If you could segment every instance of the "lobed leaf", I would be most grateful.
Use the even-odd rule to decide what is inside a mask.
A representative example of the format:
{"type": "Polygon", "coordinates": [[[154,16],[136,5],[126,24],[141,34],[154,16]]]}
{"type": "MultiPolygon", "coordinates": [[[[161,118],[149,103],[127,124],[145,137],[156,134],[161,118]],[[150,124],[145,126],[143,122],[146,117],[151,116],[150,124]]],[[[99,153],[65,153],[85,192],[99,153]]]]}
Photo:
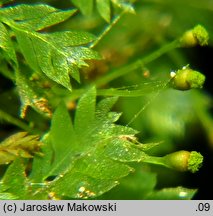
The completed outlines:
{"type": "Polygon", "coordinates": [[[25,58],[31,67],[36,71],[41,71],[45,73],[48,77],[58,83],[71,90],[71,86],[70,82],[69,73],[72,77],[72,70],[74,67],[74,78],[76,78],[76,70],[82,66],[88,65],[84,61],[87,59],[95,58],[99,58],[98,54],[88,48],[84,47],[76,47],[76,38],[78,38],[80,45],[87,42],[92,40],[93,37],[89,34],[79,32],[77,37],[75,32],[62,32],[46,34],[39,33],[35,32],[15,30],[15,33],[22,52],[25,58]],[[69,37],[74,35],[74,38],[69,37]]]}
{"type": "Polygon", "coordinates": [[[84,140],[91,136],[91,123],[93,126],[93,121],[95,113],[95,100],[96,92],[94,88],[93,88],[88,91],[88,94],[83,95],[78,104],[78,108],[77,109],[74,124],[74,128],[68,112],[66,109],[65,105],[61,104],[55,112],[51,123],[51,127],[50,134],[53,148],[55,152],[56,152],[52,166],[52,167],[47,174],[47,177],[51,175],[56,175],[60,172],[64,171],[68,167],[71,165],[71,162],[75,161],[81,153],[85,151],[91,147],[84,140]]]}
{"type": "MultiPolygon", "coordinates": [[[[163,191],[153,191],[156,181],[156,176],[146,172],[139,173],[129,182],[137,182],[135,186],[127,184],[122,179],[134,170],[128,162],[144,162],[148,156],[145,152],[158,144],[140,144],[135,137],[136,131],[129,127],[115,124],[120,115],[109,111],[116,102],[117,97],[106,98],[102,100],[96,105],[96,90],[93,86],[82,96],[78,102],[75,118],[72,120],[64,104],[61,103],[53,115],[50,132],[47,138],[42,141],[46,144],[43,149],[46,153],[46,157],[34,157],[33,169],[30,175],[30,180],[41,186],[34,190],[36,195],[34,198],[44,199],[52,194],[54,198],[81,198],[85,199],[100,196],[115,187],[121,180],[121,189],[125,191],[131,190],[130,196],[136,197],[139,199],[147,199],[165,197],[173,197],[177,199],[187,199],[193,196],[196,191],[182,188],[170,189],[163,191]],[[142,179],[146,182],[140,183],[142,179]],[[44,167],[39,165],[44,163],[44,167]],[[147,182],[149,182],[149,187],[147,187],[147,182]],[[135,196],[136,192],[139,195],[135,196]]],[[[118,189],[119,193],[114,197],[121,199],[122,191],[118,189]]]]}
{"type": "Polygon", "coordinates": [[[110,180],[96,179],[89,176],[83,175],[81,173],[77,172],[68,172],[68,173],[55,181],[51,187],[52,191],[58,195],[60,195],[64,197],[72,197],[78,199],[80,198],[83,199],[91,198],[99,196],[108,191],[117,185],[119,183],[116,181],[110,180]]]}
{"type": "Polygon", "coordinates": [[[111,159],[107,157],[103,151],[103,148],[98,148],[93,152],[88,154],[76,161],[74,165],[69,169],[58,179],[53,182],[50,187],[52,191],[60,195],[76,198],[83,198],[94,197],[99,196],[105,192],[118,184],[117,180],[129,174],[132,169],[128,166],[124,164],[116,162],[111,159]],[[70,184],[65,187],[66,182],[70,182],[70,184]],[[81,191],[83,187],[86,190],[81,191]],[[72,180],[75,179],[75,181],[72,180]]]}
{"type": "MultiPolygon", "coordinates": [[[[93,86],[80,98],[75,115],[74,124],[72,126],[72,121],[63,103],[58,107],[53,116],[50,133],[50,139],[52,146],[52,151],[49,143],[47,147],[52,152],[52,161],[50,164],[50,156],[47,157],[47,163],[43,157],[40,162],[49,164],[44,174],[43,168],[39,168],[39,171],[32,172],[33,182],[36,178],[35,173],[42,173],[43,177],[37,179],[44,180],[51,176],[55,179],[49,182],[48,189],[58,197],[80,198],[97,197],[114,187],[118,184],[118,180],[129,174],[133,169],[125,163],[136,161],[143,161],[146,155],[132,140],[126,140],[126,136],[133,138],[136,131],[128,127],[121,126],[115,124],[120,115],[108,112],[118,98],[114,97],[105,99],[99,102],[96,110],[96,91],[93,86]],[[102,109],[103,115],[100,114],[102,109]]],[[[34,158],[37,165],[32,166],[38,168],[38,159],[34,158]]]]}
{"type": "Polygon", "coordinates": [[[19,28],[23,28],[28,30],[35,31],[41,30],[64,21],[73,15],[76,11],[75,9],[67,10],[65,11],[57,9],[48,5],[42,4],[26,5],[28,4],[20,4],[15,6],[7,7],[0,9],[0,20],[2,16],[5,19],[11,20],[15,21],[19,28]]]}
{"type": "Polygon", "coordinates": [[[62,11],[49,6],[40,4],[36,5],[31,5],[21,4],[16,6],[3,8],[0,9],[0,21],[2,22],[0,28],[4,34],[1,36],[0,45],[5,51],[9,51],[10,58],[15,59],[15,53],[11,44],[10,39],[4,27],[5,23],[14,33],[21,51],[29,66],[36,72],[42,72],[51,79],[68,89],[71,90],[70,75],[79,82],[80,81],[79,70],[82,66],[88,66],[85,60],[92,59],[99,59],[100,57],[98,53],[86,47],[86,45],[94,40],[94,36],[88,33],[80,31],[68,31],[49,33],[44,33],[36,32],[65,20],[74,14],[75,10],[62,11]]]}

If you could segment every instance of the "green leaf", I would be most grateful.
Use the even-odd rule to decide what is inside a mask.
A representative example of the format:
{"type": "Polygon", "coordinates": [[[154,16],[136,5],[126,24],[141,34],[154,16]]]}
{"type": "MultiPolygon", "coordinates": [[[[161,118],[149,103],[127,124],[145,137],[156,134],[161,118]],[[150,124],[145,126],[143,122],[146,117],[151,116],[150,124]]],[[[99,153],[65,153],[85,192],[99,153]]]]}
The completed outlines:
{"type": "MultiPolygon", "coordinates": [[[[25,58],[31,67],[36,71],[42,71],[51,79],[71,90],[71,86],[70,82],[69,73],[72,77],[72,69],[74,66],[74,74],[76,74],[76,65],[78,69],[82,66],[87,66],[87,64],[83,61],[87,59],[99,58],[98,54],[88,48],[80,46],[81,47],[77,47],[76,40],[76,33],[68,32],[63,32],[44,34],[35,32],[14,30],[22,52],[25,58]],[[73,34],[75,36],[72,38],[73,34]]],[[[78,32],[78,37],[81,39],[77,39],[81,45],[84,43],[88,43],[88,41],[92,41],[94,37],[86,33],[78,32]]]]}
{"type": "Polygon", "coordinates": [[[50,40],[56,47],[60,47],[61,48],[65,47],[69,48],[69,47],[73,46],[73,47],[82,45],[82,46],[87,44],[91,42],[95,39],[95,36],[89,33],[81,31],[74,31],[74,30],[72,31],[55,32],[50,34],[44,34],[46,39],[46,40],[50,40]]]}
{"type": "Polygon", "coordinates": [[[80,9],[84,15],[90,15],[92,14],[93,6],[93,0],[72,0],[73,4],[80,8],[80,9]]]}
{"type": "Polygon", "coordinates": [[[125,162],[143,161],[146,155],[140,148],[139,145],[126,139],[127,136],[133,138],[137,132],[131,128],[117,125],[113,122],[118,121],[119,115],[109,111],[116,101],[116,97],[104,99],[99,102],[96,110],[96,91],[93,86],[81,97],[78,103],[74,121],[74,128],[72,125],[70,117],[67,112],[65,107],[62,103],[53,115],[50,134],[53,148],[54,149],[52,166],[47,174],[45,178],[49,176],[56,176],[55,180],[49,183],[49,190],[59,196],[64,196],[74,198],[86,198],[99,196],[117,185],[119,180],[134,170],[125,162]]]}
{"type": "Polygon", "coordinates": [[[146,196],[153,191],[157,181],[156,174],[153,173],[146,170],[146,167],[136,166],[136,172],[122,179],[120,183],[117,187],[105,194],[100,197],[100,199],[104,199],[125,200],[133,200],[137,199],[139,200],[146,199],[146,196]]]}
{"type": "Polygon", "coordinates": [[[51,141],[54,152],[58,152],[55,154],[54,163],[53,161],[52,167],[53,167],[49,174],[50,175],[55,175],[57,174],[69,165],[70,164],[66,162],[71,160],[72,158],[75,154],[74,148],[75,138],[72,122],[66,108],[64,104],[61,104],[55,112],[52,119],[50,133],[51,141]]]}
{"type": "Polygon", "coordinates": [[[147,170],[146,171],[146,167],[139,167],[137,166],[136,172],[123,179],[118,187],[115,188],[109,192],[105,194],[100,197],[102,199],[118,199],[116,200],[122,199],[120,200],[124,199],[131,200],[129,199],[148,200],[185,200],[192,199],[195,194],[198,191],[194,189],[189,189],[182,187],[170,188],[166,188],[159,190],[154,190],[155,187],[157,182],[156,174],[152,173],[147,170]]]}
{"type": "Polygon", "coordinates": [[[192,199],[195,194],[198,191],[195,189],[189,189],[182,187],[177,187],[175,188],[165,188],[158,191],[155,191],[150,194],[146,197],[146,199],[157,200],[188,200],[192,199]]]}
{"type": "Polygon", "coordinates": [[[96,92],[94,88],[93,88],[88,91],[88,94],[83,95],[78,104],[78,107],[76,112],[75,121],[75,127],[73,128],[72,122],[64,104],[61,104],[55,112],[51,123],[51,127],[50,134],[54,151],[56,152],[53,164],[52,163],[52,168],[47,175],[55,175],[64,170],[69,166],[71,161],[76,159],[76,158],[81,152],[90,147],[85,143],[85,139],[89,135],[90,137],[91,130],[90,132],[91,123],[93,126],[93,120],[95,116],[95,100],[96,92]],[[84,132],[82,135],[82,130],[84,132]]]}
{"type": "Polygon", "coordinates": [[[138,148],[137,149],[137,145],[134,144],[126,140],[125,141],[125,136],[120,135],[117,140],[117,138],[112,139],[110,143],[106,146],[106,154],[112,158],[112,159],[124,162],[139,162],[144,160],[147,156],[145,153],[138,148]],[[113,152],[112,150],[113,148],[113,152]]]}
{"type": "MultiPolygon", "coordinates": [[[[63,198],[92,198],[100,196],[113,188],[121,181],[121,187],[114,190],[119,192],[115,198],[122,198],[122,191],[131,191],[130,197],[140,199],[149,199],[155,196],[157,200],[162,191],[153,191],[156,181],[156,176],[148,172],[144,171],[137,173],[132,180],[121,180],[134,170],[127,162],[144,162],[149,156],[144,152],[157,145],[154,144],[140,144],[135,137],[136,131],[129,127],[115,124],[120,115],[109,111],[116,102],[117,97],[108,98],[101,100],[96,107],[96,91],[93,86],[83,95],[78,102],[73,125],[69,114],[64,104],[61,103],[53,115],[49,137],[45,144],[47,157],[39,158],[34,158],[33,169],[37,170],[31,172],[31,180],[39,185],[36,194],[40,197],[45,198],[48,194],[54,194],[54,197],[63,198]],[[41,163],[46,165],[42,167],[38,167],[41,163]],[[40,174],[40,178],[35,176],[40,174]]],[[[163,197],[176,197],[177,199],[193,197],[194,191],[167,189],[163,197]]]]}
{"type": "Polygon", "coordinates": [[[52,163],[53,149],[51,143],[50,136],[49,134],[45,134],[41,141],[45,144],[41,147],[41,151],[43,154],[43,156],[41,156],[35,155],[34,158],[32,168],[32,170],[30,174],[30,180],[33,182],[40,182],[42,183],[45,179],[52,165],[52,163]],[[41,165],[42,163],[42,167],[41,165]]]}
{"type": "MultiPolygon", "coordinates": [[[[0,21],[8,26],[14,33],[21,51],[28,64],[34,71],[46,74],[49,78],[62,85],[71,91],[70,75],[79,82],[79,69],[83,66],[88,66],[85,60],[92,59],[100,59],[100,56],[94,51],[86,47],[87,44],[91,42],[96,38],[91,34],[80,31],[66,31],[50,33],[45,33],[35,32],[37,31],[63,21],[72,15],[76,10],[66,11],[61,11],[46,5],[37,5],[33,6],[27,5],[17,5],[17,6],[0,9],[0,21]]],[[[4,38],[4,44],[9,41],[10,37],[4,38]]]]}
{"type": "Polygon", "coordinates": [[[9,33],[7,29],[4,25],[5,24],[0,23],[0,48],[3,49],[5,55],[10,59],[17,64],[17,60],[14,48],[11,40],[10,37],[9,33]]]}
{"type": "Polygon", "coordinates": [[[131,5],[131,1],[121,0],[111,0],[113,4],[117,6],[119,8],[120,8],[126,12],[133,13],[135,13],[133,6],[131,5]]]}
{"type": "MultiPolygon", "coordinates": [[[[35,71],[39,71],[40,68],[47,76],[48,76],[55,81],[63,85],[69,89],[71,88],[68,73],[68,71],[65,72],[67,73],[62,73],[62,68],[57,66],[59,66],[59,58],[63,59],[63,57],[52,49],[47,40],[42,40],[42,37],[40,37],[39,33],[33,33],[31,32],[27,33],[19,31],[16,31],[16,36],[22,52],[25,58],[29,64],[35,71]]],[[[66,69],[67,71],[69,66],[65,65],[66,69]]]]}
{"type": "Polygon", "coordinates": [[[83,131],[87,131],[89,127],[94,120],[95,116],[96,95],[96,91],[94,87],[88,91],[88,93],[82,96],[78,104],[78,107],[76,111],[75,117],[75,121],[74,126],[75,124],[75,130],[80,133],[81,132],[83,131]],[[85,110],[85,107],[87,107],[87,110],[85,110]]]}
{"type": "Polygon", "coordinates": [[[0,200],[11,200],[18,199],[18,197],[10,193],[0,193],[0,200]]]}
{"type": "Polygon", "coordinates": [[[41,145],[41,142],[38,141],[38,136],[34,135],[27,135],[27,133],[25,132],[19,132],[9,137],[2,142],[1,141],[0,150],[0,164],[7,164],[14,160],[18,157],[28,158],[32,158],[35,153],[38,153],[39,155],[39,149],[41,145]]]}
{"type": "Polygon", "coordinates": [[[110,1],[111,0],[96,0],[97,8],[97,9],[99,13],[102,17],[102,18],[108,22],[110,22],[111,16],[110,1]]]}
{"type": "Polygon", "coordinates": [[[12,195],[13,196],[17,197],[18,199],[22,199],[26,198],[27,188],[27,183],[25,171],[25,167],[23,163],[20,159],[16,159],[9,167],[6,172],[2,180],[2,184],[3,191],[12,195]]]}
{"type": "Polygon", "coordinates": [[[149,143],[143,144],[139,146],[138,147],[145,152],[150,152],[148,151],[154,148],[157,147],[164,142],[159,142],[157,143],[149,143]]]}
{"type": "MultiPolygon", "coordinates": [[[[126,12],[134,13],[134,9],[131,4],[122,0],[95,0],[97,10],[100,15],[105,21],[110,22],[111,18],[111,14],[112,10],[111,7],[111,3],[118,8],[126,12]]],[[[93,0],[71,0],[75,6],[79,8],[83,14],[88,16],[92,14],[93,8],[93,0]]]]}
{"type": "Polygon", "coordinates": [[[89,176],[83,175],[80,173],[75,173],[69,172],[61,178],[56,181],[58,182],[54,182],[54,183],[51,188],[54,193],[67,197],[72,197],[77,199],[81,198],[82,199],[92,198],[100,195],[108,191],[117,185],[119,183],[116,181],[110,180],[96,179],[89,176]]]}
{"type": "Polygon", "coordinates": [[[7,7],[0,9],[0,20],[2,16],[4,21],[6,19],[10,20],[14,20],[19,27],[20,28],[29,29],[27,30],[36,31],[41,30],[64,21],[73,15],[76,11],[75,9],[63,11],[47,5],[43,4],[28,5],[26,4],[20,4],[15,6],[7,7]]]}
{"type": "Polygon", "coordinates": [[[110,97],[103,99],[97,104],[96,111],[96,115],[100,117],[102,117],[106,116],[118,99],[118,97],[110,97]]]}
{"type": "Polygon", "coordinates": [[[117,180],[129,174],[132,169],[126,165],[112,160],[105,155],[103,145],[99,148],[95,149],[95,151],[87,154],[75,162],[75,164],[63,174],[61,178],[58,179],[51,184],[51,190],[60,195],[66,196],[76,198],[83,198],[99,196],[100,195],[118,184],[117,180]],[[80,188],[85,188],[85,191],[81,192],[80,188]],[[65,187],[66,182],[70,182],[70,184],[65,187]],[[71,179],[80,180],[76,182],[71,179]],[[73,194],[70,193],[71,190],[73,194]],[[97,185],[93,184],[96,183],[97,185]]]}

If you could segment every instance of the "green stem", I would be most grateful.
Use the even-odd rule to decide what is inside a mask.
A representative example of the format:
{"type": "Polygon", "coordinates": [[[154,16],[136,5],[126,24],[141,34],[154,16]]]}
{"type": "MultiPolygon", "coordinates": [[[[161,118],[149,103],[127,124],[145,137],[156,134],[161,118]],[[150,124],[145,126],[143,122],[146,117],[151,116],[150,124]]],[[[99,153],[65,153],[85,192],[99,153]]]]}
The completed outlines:
{"type": "MultiPolygon", "coordinates": [[[[151,93],[158,91],[158,93],[154,95],[157,96],[160,91],[166,88],[168,83],[169,83],[170,79],[167,80],[155,83],[151,82],[140,85],[128,86],[121,89],[119,88],[99,89],[97,89],[97,95],[100,96],[110,96],[129,97],[135,97],[144,96],[151,93]],[[134,89],[131,88],[135,87],[134,88],[134,89]]],[[[70,100],[68,101],[75,100],[78,98],[87,91],[87,88],[81,89],[74,89],[71,95],[68,90],[67,90],[59,88],[53,88],[52,91],[56,94],[58,98],[64,98],[64,100],[70,100]]]]}
{"type": "MultiPolygon", "coordinates": [[[[132,63],[119,69],[113,71],[105,76],[104,76],[97,80],[92,84],[94,84],[98,87],[102,86],[102,85],[111,81],[134,70],[147,64],[156,59],[167,52],[179,47],[180,45],[180,40],[178,39],[166,45],[152,53],[146,57],[145,58],[139,59],[132,63]]],[[[147,91],[143,89],[131,90],[131,91],[127,89],[128,90],[110,89],[100,89],[97,91],[97,95],[102,96],[116,96],[133,97],[140,96],[144,95],[147,91]]],[[[84,89],[76,89],[78,90],[73,90],[72,95],[73,96],[67,95],[63,90],[58,94],[71,99],[75,99],[81,96],[86,90],[84,89]]],[[[153,87],[152,85],[152,90],[157,90],[153,87]]],[[[163,86],[165,87],[165,82],[163,86]]]]}
{"type": "Polygon", "coordinates": [[[20,120],[16,118],[1,110],[0,111],[0,118],[12,124],[17,126],[22,129],[29,132],[32,132],[32,128],[30,128],[27,124],[20,120]]]}
{"type": "Polygon", "coordinates": [[[97,95],[102,96],[111,96],[128,97],[137,97],[146,95],[150,93],[156,92],[156,90],[160,90],[164,89],[169,81],[164,81],[166,82],[162,82],[162,84],[158,84],[156,87],[155,84],[153,84],[149,86],[143,85],[145,86],[139,87],[137,88],[139,89],[133,89],[135,90],[129,89],[124,89],[122,90],[114,88],[104,89],[98,89],[97,91],[97,95]]]}
{"type": "Polygon", "coordinates": [[[97,39],[97,40],[94,41],[90,46],[90,48],[94,48],[103,38],[112,28],[114,26],[115,26],[125,13],[125,11],[123,11],[123,12],[114,18],[114,20],[109,24],[111,25],[108,25],[97,39]]]}
{"type": "MultiPolygon", "coordinates": [[[[148,93],[142,90],[119,90],[111,88],[109,89],[98,89],[97,91],[97,95],[100,96],[111,96],[128,97],[135,97],[142,96],[147,94],[148,93]]],[[[150,91],[149,93],[151,93],[150,91]]]]}
{"type": "Polygon", "coordinates": [[[149,63],[158,58],[164,54],[180,46],[180,40],[178,39],[179,40],[174,40],[174,41],[166,45],[152,53],[146,57],[145,57],[134,62],[119,69],[117,69],[106,75],[95,81],[94,84],[96,84],[97,87],[101,86],[117,78],[133,71],[149,63]]]}
{"type": "Polygon", "coordinates": [[[160,165],[165,167],[169,167],[165,162],[165,161],[164,157],[160,157],[150,156],[146,158],[143,160],[143,162],[151,164],[160,165]]]}

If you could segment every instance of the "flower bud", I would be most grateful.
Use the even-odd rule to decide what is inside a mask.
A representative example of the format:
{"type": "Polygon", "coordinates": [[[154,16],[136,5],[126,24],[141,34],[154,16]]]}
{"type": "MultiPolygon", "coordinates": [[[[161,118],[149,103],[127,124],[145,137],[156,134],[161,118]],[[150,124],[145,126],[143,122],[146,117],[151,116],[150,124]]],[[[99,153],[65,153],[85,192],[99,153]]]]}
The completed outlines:
{"type": "Polygon", "coordinates": [[[194,88],[202,88],[205,81],[205,76],[201,73],[197,71],[190,69],[187,65],[180,70],[177,71],[175,75],[172,75],[171,84],[172,87],[179,90],[188,90],[194,88]]]}
{"type": "Polygon", "coordinates": [[[203,160],[203,156],[199,153],[195,151],[189,152],[190,151],[181,150],[167,155],[163,157],[164,159],[165,165],[170,168],[180,171],[189,171],[193,173],[198,171],[199,169],[202,165],[203,160]]]}
{"type": "Polygon", "coordinates": [[[197,45],[204,46],[208,44],[208,41],[209,37],[208,33],[205,28],[200,25],[198,25],[193,28],[193,29],[186,32],[184,34],[180,39],[180,43],[181,47],[193,47],[197,45]]]}

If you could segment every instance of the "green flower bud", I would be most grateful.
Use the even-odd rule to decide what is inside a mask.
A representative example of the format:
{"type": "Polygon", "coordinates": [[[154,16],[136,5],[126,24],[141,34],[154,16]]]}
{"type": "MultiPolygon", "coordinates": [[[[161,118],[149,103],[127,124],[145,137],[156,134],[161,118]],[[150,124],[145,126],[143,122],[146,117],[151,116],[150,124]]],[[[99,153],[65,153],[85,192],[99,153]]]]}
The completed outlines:
{"type": "Polygon", "coordinates": [[[209,37],[208,33],[205,28],[200,25],[198,25],[193,28],[193,29],[186,32],[184,34],[180,39],[180,46],[183,47],[193,47],[197,45],[199,45],[204,46],[208,44],[208,41],[209,37]]]}
{"type": "Polygon", "coordinates": [[[193,173],[198,171],[199,169],[202,165],[203,160],[203,156],[199,153],[195,151],[189,152],[190,151],[181,150],[167,155],[162,158],[164,158],[164,162],[167,167],[180,171],[189,171],[193,173]]]}
{"type": "Polygon", "coordinates": [[[205,81],[205,76],[201,73],[197,71],[190,69],[187,65],[180,70],[177,71],[176,74],[173,72],[171,72],[171,86],[176,89],[181,90],[188,90],[194,88],[202,88],[205,81]]]}
{"type": "Polygon", "coordinates": [[[180,171],[187,171],[188,169],[188,160],[190,156],[190,152],[182,150],[183,151],[178,151],[167,155],[165,156],[164,157],[166,165],[170,168],[180,171]]]}

